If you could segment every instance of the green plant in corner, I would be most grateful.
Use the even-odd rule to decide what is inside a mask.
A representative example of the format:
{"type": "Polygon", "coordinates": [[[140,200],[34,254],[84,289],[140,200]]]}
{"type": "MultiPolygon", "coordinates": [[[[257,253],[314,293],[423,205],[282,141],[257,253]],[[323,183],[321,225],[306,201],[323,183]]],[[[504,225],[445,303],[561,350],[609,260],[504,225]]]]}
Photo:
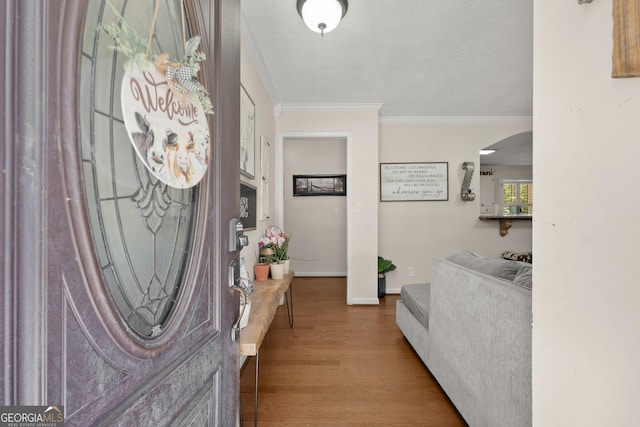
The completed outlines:
{"type": "Polygon", "coordinates": [[[388,272],[392,271],[396,269],[396,265],[390,260],[388,260],[380,256],[378,256],[378,273],[379,275],[383,275],[388,272]]]}
{"type": "Polygon", "coordinates": [[[378,255],[378,298],[383,298],[386,294],[386,280],[385,273],[392,271],[396,269],[396,265],[390,260],[388,260],[378,255]]]}

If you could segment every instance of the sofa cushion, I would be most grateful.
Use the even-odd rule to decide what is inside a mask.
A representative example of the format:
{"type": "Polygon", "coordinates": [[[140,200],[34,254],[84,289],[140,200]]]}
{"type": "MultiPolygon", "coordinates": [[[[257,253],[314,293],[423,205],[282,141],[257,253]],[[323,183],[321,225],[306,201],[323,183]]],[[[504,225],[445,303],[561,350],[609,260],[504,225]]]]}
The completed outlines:
{"type": "Polygon", "coordinates": [[[488,258],[478,254],[468,251],[457,251],[448,256],[447,260],[470,269],[477,271],[481,273],[501,278],[506,280],[513,281],[520,267],[518,262],[509,260],[488,258]]]}
{"type": "Polygon", "coordinates": [[[523,252],[505,251],[502,255],[503,259],[519,261],[528,263],[532,264],[532,252],[523,252]]]}
{"type": "Polygon", "coordinates": [[[532,267],[528,265],[521,265],[513,281],[514,283],[532,290],[532,267]]]}
{"type": "Polygon", "coordinates": [[[421,283],[417,284],[409,284],[401,286],[401,296],[405,305],[422,325],[428,330],[429,326],[430,285],[430,283],[421,283]]]}

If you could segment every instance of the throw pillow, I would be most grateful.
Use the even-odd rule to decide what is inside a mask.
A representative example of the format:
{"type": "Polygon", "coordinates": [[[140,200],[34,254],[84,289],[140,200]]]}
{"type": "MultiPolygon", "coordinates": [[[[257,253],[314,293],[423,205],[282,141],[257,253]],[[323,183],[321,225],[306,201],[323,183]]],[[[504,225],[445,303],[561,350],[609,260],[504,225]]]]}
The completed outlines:
{"type": "Polygon", "coordinates": [[[502,255],[503,259],[519,261],[523,262],[532,263],[532,252],[523,252],[505,251],[502,255]]]}
{"type": "Polygon", "coordinates": [[[513,281],[514,283],[528,288],[528,289],[532,289],[532,268],[533,267],[529,266],[521,265],[513,281]]]}
{"type": "Polygon", "coordinates": [[[501,259],[487,258],[481,255],[468,251],[459,251],[453,253],[447,257],[447,260],[476,271],[504,279],[509,281],[513,281],[520,267],[520,266],[517,262],[501,259]]]}

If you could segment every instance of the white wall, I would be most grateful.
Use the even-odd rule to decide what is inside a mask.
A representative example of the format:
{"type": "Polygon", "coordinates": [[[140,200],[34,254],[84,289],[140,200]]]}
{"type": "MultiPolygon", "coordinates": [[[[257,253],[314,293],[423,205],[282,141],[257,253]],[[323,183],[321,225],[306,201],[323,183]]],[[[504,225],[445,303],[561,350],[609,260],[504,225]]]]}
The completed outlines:
{"type": "Polygon", "coordinates": [[[241,52],[241,82],[252,99],[256,108],[255,137],[255,153],[256,159],[254,179],[250,179],[245,176],[241,176],[241,181],[251,184],[257,188],[257,198],[261,196],[262,183],[260,179],[261,175],[260,152],[260,137],[265,136],[271,145],[269,191],[270,219],[260,220],[259,206],[257,211],[258,218],[256,230],[247,232],[250,242],[249,246],[244,248],[240,254],[245,258],[250,275],[253,279],[253,265],[256,261],[258,249],[257,244],[258,239],[263,236],[266,228],[270,225],[275,225],[275,219],[277,215],[277,207],[275,201],[275,161],[274,148],[276,139],[274,107],[266,91],[246,50],[243,45],[241,52]]]}
{"type": "Polygon", "coordinates": [[[284,140],[284,172],[283,176],[284,198],[283,223],[285,231],[293,235],[288,252],[292,258],[291,265],[297,276],[344,276],[347,272],[347,227],[346,196],[293,196],[293,175],[316,175],[331,174],[342,175],[347,173],[346,156],[347,152],[346,139],[292,139],[284,140]]]}
{"type": "Polygon", "coordinates": [[[505,250],[525,251],[531,249],[531,222],[515,221],[507,236],[500,237],[498,221],[479,221],[480,197],[472,202],[461,201],[460,191],[464,174],[461,163],[472,160],[476,166],[472,180],[471,187],[475,192],[479,191],[479,150],[509,136],[531,129],[531,120],[519,120],[500,123],[483,122],[469,123],[452,122],[396,123],[383,123],[380,127],[380,162],[449,162],[449,201],[409,202],[379,202],[379,254],[391,260],[398,266],[396,270],[386,275],[387,293],[397,293],[403,284],[430,281],[432,259],[445,257],[454,250],[464,249],[474,251],[487,256],[498,257],[505,250]],[[415,267],[415,277],[408,276],[408,267],[415,267]]]}
{"type": "Polygon", "coordinates": [[[533,426],[635,426],[640,421],[640,281],[638,273],[638,243],[640,239],[640,223],[636,216],[640,210],[640,192],[636,187],[640,154],[640,78],[612,79],[612,0],[602,0],[579,6],[576,1],[538,0],[534,3],[534,177],[536,189],[535,218],[533,234],[534,261],[533,316],[533,426]]]}
{"type": "Polygon", "coordinates": [[[303,134],[329,134],[333,133],[347,135],[347,167],[349,175],[347,193],[347,222],[349,230],[347,304],[377,304],[377,255],[378,233],[377,185],[378,175],[378,105],[349,110],[342,108],[337,109],[317,108],[305,108],[286,110],[277,122],[278,139],[303,134]]]}

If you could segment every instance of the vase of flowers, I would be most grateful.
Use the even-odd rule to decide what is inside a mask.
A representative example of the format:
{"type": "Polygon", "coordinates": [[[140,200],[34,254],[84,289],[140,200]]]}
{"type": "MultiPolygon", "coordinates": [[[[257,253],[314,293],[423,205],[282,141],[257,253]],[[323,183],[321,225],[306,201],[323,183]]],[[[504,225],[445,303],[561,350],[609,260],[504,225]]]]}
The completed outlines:
{"type": "Polygon", "coordinates": [[[266,230],[265,237],[259,239],[258,243],[260,251],[261,258],[270,264],[284,264],[284,262],[288,257],[288,249],[290,238],[290,236],[283,232],[277,227],[270,227],[266,230]]]}
{"type": "Polygon", "coordinates": [[[285,268],[286,261],[289,259],[288,254],[288,249],[290,240],[290,236],[283,232],[279,227],[268,227],[265,233],[265,237],[259,239],[258,243],[260,252],[260,258],[265,261],[271,264],[271,274],[274,279],[283,277],[285,268]],[[272,267],[275,265],[280,267],[272,267]]]}

